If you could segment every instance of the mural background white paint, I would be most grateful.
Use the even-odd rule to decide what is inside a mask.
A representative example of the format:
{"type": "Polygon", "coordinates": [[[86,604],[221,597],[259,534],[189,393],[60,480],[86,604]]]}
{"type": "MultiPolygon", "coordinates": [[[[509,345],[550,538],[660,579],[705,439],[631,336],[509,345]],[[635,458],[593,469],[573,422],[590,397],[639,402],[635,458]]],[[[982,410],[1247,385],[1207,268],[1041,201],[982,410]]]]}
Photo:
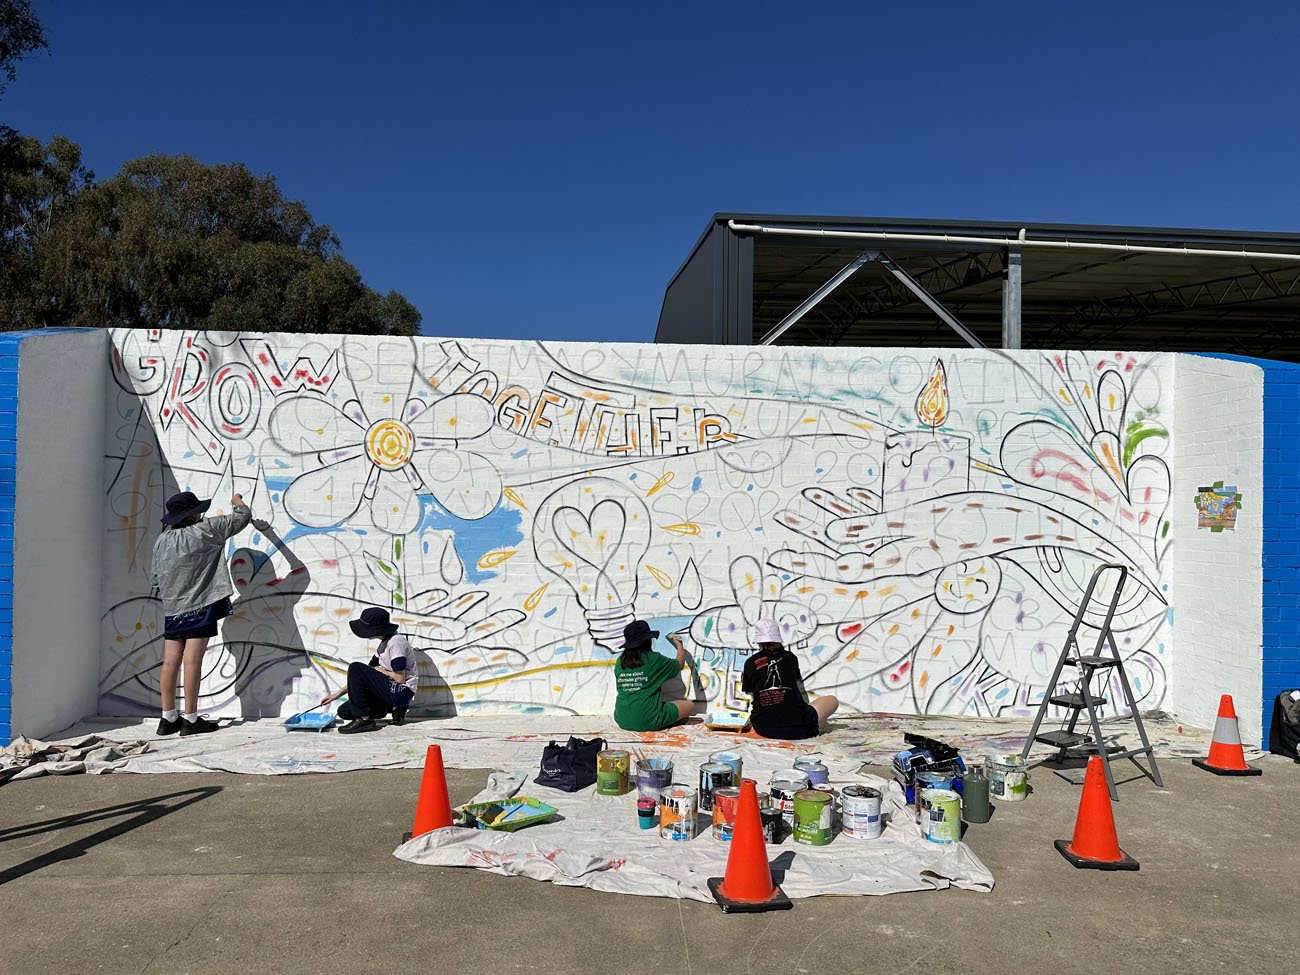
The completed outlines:
{"type": "MultiPolygon", "coordinates": [[[[1175,534],[1168,525],[1174,357],[1156,354],[719,348],[114,331],[118,367],[109,388],[101,712],[153,711],[162,621],[145,579],[162,499],[179,488],[224,500],[240,489],[278,534],[244,533],[229,553],[241,604],[209,661],[202,702],[212,714],[276,715],[314,703],[366,649],[346,631],[346,620],[371,603],[390,607],[423,651],[423,703],[444,711],[602,712],[611,706],[610,648],[632,613],[689,634],[695,692],[710,701],[732,701],[753,621],[766,614],[780,619],[815,691],[834,691],[850,710],[1027,715],[1037,700],[1093,564],[1121,560],[1135,572],[1118,620],[1142,707],[1169,707],[1173,635],[1167,622],[1175,534]]],[[[1241,605],[1258,605],[1258,578],[1232,581],[1241,605]]]]}
{"type": "Polygon", "coordinates": [[[1263,530],[1263,371],[1254,365],[1193,356],[1177,356],[1174,407],[1179,431],[1174,450],[1174,522],[1178,540],[1174,584],[1174,626],[1178,649],[1173,675],[1173,695],[1179,715],[1194,725],[1213,728],[1221,694],[1232,694],[1244,742],[1258,741],[1266,717],[1261,710],[1263,647],[1261,604],[1263,530]],[[1217,533],[1197,528],[1197,510],[1194,503],[1198,488],[1220,481],[1237,486],[1243,497],[1235,528],[1217,533]]]}

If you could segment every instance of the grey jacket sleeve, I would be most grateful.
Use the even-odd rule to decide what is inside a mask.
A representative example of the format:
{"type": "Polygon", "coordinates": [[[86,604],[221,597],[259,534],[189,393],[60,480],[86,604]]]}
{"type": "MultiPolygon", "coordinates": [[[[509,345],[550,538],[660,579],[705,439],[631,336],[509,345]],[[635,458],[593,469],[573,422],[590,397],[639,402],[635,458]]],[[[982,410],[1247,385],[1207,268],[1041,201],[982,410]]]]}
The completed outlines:
{"type": "Polygon", "coordinates": [[[236,505],[231,515],[220,515],[205,519],[204,524],[209,530],[223,539],[227,539],[237,534],[249,525],[252,519],[251,509],[246,505],[236,505]]]}

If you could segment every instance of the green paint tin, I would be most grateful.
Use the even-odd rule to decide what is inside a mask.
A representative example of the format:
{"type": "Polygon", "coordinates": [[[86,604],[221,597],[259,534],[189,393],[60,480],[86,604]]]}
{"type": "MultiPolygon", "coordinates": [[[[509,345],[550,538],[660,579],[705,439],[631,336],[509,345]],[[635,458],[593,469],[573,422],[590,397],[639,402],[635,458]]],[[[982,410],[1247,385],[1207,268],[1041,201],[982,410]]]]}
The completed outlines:
{"type": "Polygon", "coordinates": [[[808,789],[796,793],[794,797],[794,822],[793,837],[795,842],[818,846],[830,844],[833,833],[833,797],[828,793],[816,790],[808,789]]]}

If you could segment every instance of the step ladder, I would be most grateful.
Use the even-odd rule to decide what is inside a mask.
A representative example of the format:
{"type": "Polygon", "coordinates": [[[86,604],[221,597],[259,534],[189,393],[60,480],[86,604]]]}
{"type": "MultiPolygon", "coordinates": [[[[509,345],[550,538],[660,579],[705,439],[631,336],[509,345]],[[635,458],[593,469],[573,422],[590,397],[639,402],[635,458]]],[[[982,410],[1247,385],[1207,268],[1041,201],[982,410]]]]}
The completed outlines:
{"type": "Polygon", "coordinates": [[[1057,755],[1044,761],[1061,762],[1071,749],[1094,753],[1101,756],[1111,799],[1119,800],[1110,762],[1127,757],[1159,787],[1163,787],[1154,756],[1111,627],[1128,574],[1127,566],[1109,563],[1099,566],[1093,573],[1065,641],[1021,755],[1026,761],[1034,742],[1040,742],[1058,748],[1057,755]],[[1138,748],[1110,752],[1106,748],[1096,710],[1108,700],[1092,688],[1094,676],[1100,673],[1104,680],[1113,673],[1117,676],[1142,745],[1138,748]],[[1077,638],[1100,578],[1113,570],[1118,576],[1095,646],[1090,654],[1083,653],[1077,638]],[[1050,706],[1066,709],[1059,730],[1038,733],[1050,706]],[[1077,669],[1077,677],[1066,682],[1077,684],[1077,690],[1063,692],[1059,686],[1063,669],[1068,666],[1077,669]],[[1091,732],[1085,733],[1076,730],[1080,717],[1086,712],[1091,732]],[[1138,756],[1146,756],[1147,768],[1138,761],[1138,756]]]}

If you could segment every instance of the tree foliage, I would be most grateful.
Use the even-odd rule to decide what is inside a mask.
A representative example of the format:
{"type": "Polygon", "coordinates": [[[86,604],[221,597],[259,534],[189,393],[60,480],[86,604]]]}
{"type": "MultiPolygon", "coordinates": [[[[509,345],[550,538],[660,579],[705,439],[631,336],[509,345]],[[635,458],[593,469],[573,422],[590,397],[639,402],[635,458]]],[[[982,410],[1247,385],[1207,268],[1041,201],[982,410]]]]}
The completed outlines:
{"type": "Polygon", "coordinates": [[[16,77],[16,63],[28,54],[47,48],[42,26],[32,11],[29,0],[0,0],[0,94],[16,77]]]}
{"type": "Polygon", "coordinates": [[[273,177],[255,174],[242,164],[207,165],[188,156],[153,155],[127,162],[114,178],[93,184],[72,154],[76,145],[57,139],[42,150],[50,162],[39,166],[30,139],[15,168],[46,195],[4,193],[5,220],[23,224],[7,251],[28,286],[9,301],[0,300],[1,323],[10,328],[63,325],[404,334],[418,332],[421,314],[396,291],[382,296],[365,285],[358,270],[339,253],[339,241],[327,226],[315,222],[303,203],[284,199],[273,177]]]}

